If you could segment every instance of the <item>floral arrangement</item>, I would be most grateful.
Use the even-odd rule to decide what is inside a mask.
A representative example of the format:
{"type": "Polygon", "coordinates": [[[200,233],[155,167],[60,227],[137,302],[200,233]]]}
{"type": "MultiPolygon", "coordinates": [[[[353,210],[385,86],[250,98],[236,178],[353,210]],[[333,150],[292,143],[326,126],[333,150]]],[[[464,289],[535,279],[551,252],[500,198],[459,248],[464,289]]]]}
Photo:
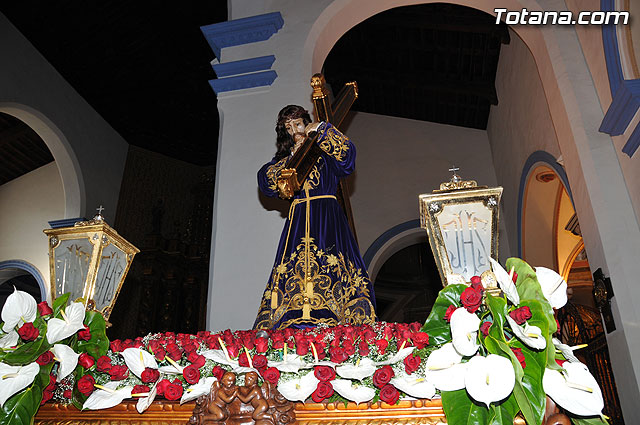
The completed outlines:
{"type": "Polygon", "coordinates": [[[491,295],[476,276],[469,285],[449,285],[441,291],[425,324],[377,323],[373,325],[324,327],[267,331],[246,331],[200,332],[196,335],[157,333],[131,340],[107,342],[102,315],[85,311],[81,303],[66,305],[68,296],[57,299],[52,308],[17,290],[9,297],[2,312],[0,340],[0,423],[29,424],[40,404],[50,400],[72,404],[81,409],[105,409],[135,398],[140,414],[158,397],[183,403],[209,393],[213,383],[227,371],[235,371],[242,386],[245,372],[256,371],[290,401],[365,402],[380,400],[391,405],[406,397],[428,399],[441,396],[448,423],[511,424],[519,412],[529,425],[542,423],[547,394],[566,410],[577,424],[607,423],[601,415],[603,400],[599,387],[584,365],[573,354],[573,349],[551,337],[558,328],[552,310],[566,304],[566,283],[553,271],[539,267],[535,271],[520,259],[507,260],[511,274],[493,261],[493,269],[502,293],[491,295]]]}

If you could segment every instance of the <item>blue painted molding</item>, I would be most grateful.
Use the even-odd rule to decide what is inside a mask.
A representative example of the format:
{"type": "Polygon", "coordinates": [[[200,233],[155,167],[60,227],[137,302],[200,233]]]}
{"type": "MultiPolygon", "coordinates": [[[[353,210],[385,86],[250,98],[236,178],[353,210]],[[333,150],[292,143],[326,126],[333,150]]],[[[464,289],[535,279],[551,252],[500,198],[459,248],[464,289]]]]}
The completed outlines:
{"type": "Polygon", "coordinates": [[[224,92],[256,87],[271,85],[277,77],[277,73],[272,70],[259,72],[211,80],[208,81],[216,94],[224,92]]]}
{"type": "Polygon", "coordinates": [[[274,55],[269,56],[264,56],[248,59],[231,62],[214,64],[212,66],[218,78],[226,77],[233,75],[244,74],[258,71],[269,70],[276,59],[274,55]]]}
{"type": "Polygon", "coordinates": [[[57,228],[66,227],[70,227],[74,226],[75,223],[81,221],[86,221],[86,219],[81,217],[77,217],[79,218],[71,218],[56,220],[48,221],[48,223],[53,229],[57,228]]]}
{"type": "Polygon", "coordinates": [[[518,258],[522,258],[522,230],[523,208],[524,198],[526,186],[530,170],[539,163],[543,163],[553,169],[561,180],[568,194],[575,209],[573,198],[567,175],[563,167],[557,163],[556,158],[546,151],[536,151],[531,154],[524,164],[521,176],[518,194],[517,217],[517,228],[518,258]]]}
{"type": "Polygon", "coordinates": [[[213,24],[201,27],[202,32],[219,61],[222,48],[267,40],[282,28],[284,21],[279,11],[265,14],[213,24]]]}
{"type": "MultiPolygon", "coordinates": [[[[640,79],[625,80],[623,75],[617,36],[615,24],[602,25],[602,35],[605,59],[612,98],[612,102],[608,109],[598,131],[614,136],[623,135],[640,106],[640,79]]],[[[621,150],[631,158],[640,146],[640,125],[636,127],[621,150]]],[[[615,0],[601,0],[601,11],[615,11],[615,0]]]]}
{"type": "Polygon", "coordinates": [[[37,268],[31,264],[25,261],[21,260],[9,260],[0,262],[0,270],[10,268],[15,268],[27,271],[29,273],[35,278],[39,286],[41,295],[41,301],[46,300],[47,298],[47,292],[44,280],[42,276],[37,268]]]}
{"type": "Polygon", "coordinates": [[[401,233],[411,229],[420,228],[420,219],[415,219],[397,225],[386,231],[373,242],[367,250],[363,257],[367,269],[368,269],[372,260],[377,252],[391,239],[401,233]]]}
{"type": "Polygon", "coordinates": [[[623,134],[640,106],[640,80],[624,80],[621,81],[602,122],[599,131],[615,136],[623,134]]]}

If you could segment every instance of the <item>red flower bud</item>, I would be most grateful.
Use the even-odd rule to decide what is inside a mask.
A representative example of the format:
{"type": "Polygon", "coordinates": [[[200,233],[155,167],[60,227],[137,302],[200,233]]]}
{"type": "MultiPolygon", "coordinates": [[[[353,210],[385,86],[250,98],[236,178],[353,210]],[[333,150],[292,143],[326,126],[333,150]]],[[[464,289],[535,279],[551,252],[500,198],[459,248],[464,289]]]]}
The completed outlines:
{"type": "Polygon", "coordinates": [[[39,335],[39,330],[35,327],[34,327],[32,322],[27,322],[21,326],[18,330],[18,334],[23,340],[28,342],[36,339],[39,335]]]}
{"type": "Polygon", "coordinates": [[[47,351],[42,354],[36,359],[37,364],[41,365],[46,365],[52,362],[54,358],[54,356],[52,352],[51,351],[47,351]]]}
{"type": "Polygon", "coordinates": [[[39,315],[41,316],[45,316],[49,315],[53,313],[53,311],[46,301],[41,301],[43,302],[38,303],[37,307],[39,315]]]}
{"type": "Polygon", "coordinates": [[[450,318],[453,313],[457,308],[456,306],[452,305],[450,305],[447,309],[444,316],[444,320],[445,320],[448,322],[450,322],[450,318]]]}
{"type": "Polygon", "coordinates": [[[80,364],[84,369],[88,369],[92,367],[95,363],[95,361],[93,357],[86,353],[81,353],[78,359],[78,364],[80,364]]]}
{"type": "Polygon", "coordinates": [[[89,396],[94,390],[95,380],[92,375],[88,374],[83,376],[78,380],[77,385],[78,390],[85,396],[89,396]]]}
{"type": "Polygon", "coordinates": [[[89,327],[85,325],[84,327],[85,328],[77,332],[78,338],[80,340],[89,341],[91,338],[91,333],[89,327]]]}

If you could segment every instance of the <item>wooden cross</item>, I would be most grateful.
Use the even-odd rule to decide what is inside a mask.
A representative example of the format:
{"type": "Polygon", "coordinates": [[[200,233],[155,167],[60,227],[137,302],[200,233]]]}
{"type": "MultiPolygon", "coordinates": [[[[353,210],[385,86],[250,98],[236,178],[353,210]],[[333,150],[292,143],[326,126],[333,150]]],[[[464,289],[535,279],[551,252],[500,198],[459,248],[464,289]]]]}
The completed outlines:
{"type": "MultiPolygon", "coordinates": [[[[323,75],[318,73],[311,78],[312,94],[317,121],[326,121],[339,128],[351,106],[358,97],[358,87],[355,81],[346,83],[332,103],[330,103],[330,90],[326,87],[323,75]]],[[[316,142],[318,135],[313,136],[311,135],[296,152],[288,162],[278,182],[279,190],[282,198],[290,198],[303,184],[320,156],[322,151],[316,142]]],[[[348,194],[348,188],[345,179],[341,179],[337,190],[336,197],[344,211],[355,239],[357,240],[354,221],[348,194]]]]}

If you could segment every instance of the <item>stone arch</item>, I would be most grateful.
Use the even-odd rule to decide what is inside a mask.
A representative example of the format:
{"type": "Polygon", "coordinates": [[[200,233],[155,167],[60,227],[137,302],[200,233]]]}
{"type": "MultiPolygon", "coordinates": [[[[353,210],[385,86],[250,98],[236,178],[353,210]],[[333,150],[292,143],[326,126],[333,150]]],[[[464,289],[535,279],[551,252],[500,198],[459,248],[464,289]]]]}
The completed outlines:
{"type": "Polygon", "coordinates": [[[51,152],[56,162],[62,181],[65,197],[65,217],[81,217],[85,208],[86,196],[83,175],[77,158],[70,144],[63,133],[54,123],[38,110],[22,104],[9,102],[0,102],[0,111],[18,118],[34,130],[43,140],[51,152]]]}
{"type": "Polygon", "coordinates": [[[34,277],[39,287],[41,296],[41,300],[47,300],[47,292],[48,294],[47,286],[43,277],[39,270],[32,264],[26,261],[20,260],[8,260],[0,262],[0,270],[12,269],[16,269],[23,270],[27,272],[34,277]]]}

